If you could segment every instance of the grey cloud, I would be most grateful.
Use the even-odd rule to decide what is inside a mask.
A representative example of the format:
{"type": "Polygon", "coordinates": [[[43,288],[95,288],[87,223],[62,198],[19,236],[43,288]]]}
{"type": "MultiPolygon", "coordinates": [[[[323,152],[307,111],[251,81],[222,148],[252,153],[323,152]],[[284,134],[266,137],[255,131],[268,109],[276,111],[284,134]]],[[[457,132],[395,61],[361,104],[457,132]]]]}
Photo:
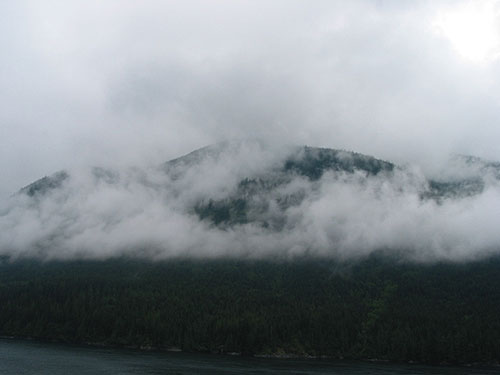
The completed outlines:
{"type": "Polygon", "coordinates": [[[428,168],[451,152],[473,154],[500,159],[494,140],[498,137],[499,63],[495,61],[486,66],[470,64],[460,59],[449,42],[432,28],[433,17],[440,11],[454,6],[455,2],[418,2],[320,1],[310,4],[295,1],[249,2],[220,1],[210,5],[202,1],[171,2],[147,1],[139,5],[132,1],[45,3],[20,1],[2,3],[0,101],[2,130],[0,163],[4,175],[1,190],[4,196],[15,191],[17,187],[60,168],[105,164],[121,166],[146,162],[155,164],[202,146],[227,138],[256,136],[327,147],[347,148],[401,162],[422,162],[428,168]]]}
{"type": "Polygon", "coordinates": [[[176,256],[210,257],[219,256],[265,257],[270,256],[292,257],[305,254],[349,259],[362,257],[379,250],[400,254],[401,258],[418,261],[451,260],[467,260],[498,252],[499,235],[495,225],[500,211],[500,187],[497,168],[487,169],[480,163],[455,165],[455,171],[469,170],[454,175],[458,181],[471,175],[482,179],[485,188],[471,195],[459,196],[444,196],[440,200],[425,198],[430,183],[418,168],[398,168],[372,176],[359,169],[352,172],[328,171],[318,180],[288,173],[283,175],[278,172],[293,148],[283,147],[280,152],[261,142],[238,141],[204,149],[155,169],[129,169],[110,171],[95,168],[72,171],[60,186],[28,196],[22,192],[11,198],[2,210],[0,217],[0,254],[12,257],[34,256],[45,258],[102,258],[126,255],[165,258],[176,256]],[[268,182],[254,195],[247,195],[247,209],[250,220],[220,226],[202,219],[196,209],[197,205],[234,198],[245,177],[268,182]]]}

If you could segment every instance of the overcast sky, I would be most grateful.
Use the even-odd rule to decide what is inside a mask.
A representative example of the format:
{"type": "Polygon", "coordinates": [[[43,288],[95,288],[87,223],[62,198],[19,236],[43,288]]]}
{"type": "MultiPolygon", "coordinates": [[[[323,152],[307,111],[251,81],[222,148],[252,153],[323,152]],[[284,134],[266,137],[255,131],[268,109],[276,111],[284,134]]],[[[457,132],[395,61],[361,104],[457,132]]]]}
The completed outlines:
{"type": "Polygon", "coordinates": [[[36,1],[5,0],[0,3],[0,196],[6,196],[42,176],[66,168],[88,165],[128,165],[158,163],[225,138],[261,137],[271,140],[353,150],[402,163],[415,161],[429,167],[450,153],[467,153],[500,160],[500,3],[496,1],[267,1],[212,0],[208,1],[166,1],[134,0],[36,1]]]}

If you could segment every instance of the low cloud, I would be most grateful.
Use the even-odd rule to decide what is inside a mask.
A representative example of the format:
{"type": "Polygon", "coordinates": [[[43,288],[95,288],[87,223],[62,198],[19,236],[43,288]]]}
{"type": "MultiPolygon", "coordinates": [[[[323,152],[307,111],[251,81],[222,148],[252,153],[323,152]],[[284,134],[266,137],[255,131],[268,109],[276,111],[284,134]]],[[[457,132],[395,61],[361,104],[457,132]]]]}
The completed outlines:
{"type": "MultiPolygon", "coordinates": [[[[500,184],[493,171],[480,164],[475,165],[453,162],[455,181],[463,181],[464,175],[457,172],[466,170],[466,176],[480,178],[484,186],[473,195],[429,197],[429,181],[417,167],[404,167],[372,175],[360,170],[352,172],[327,170],[319,179],[313,179],[290,172],[282,172],[284,161],[295,149],[284,146],[276,149],[258,142],[237,142],[207,148],[156,168],[109,170],[98,168],[70,171],[59,187],[28,195],[25,190],[4,202],[0,215],[0,255],[12,257],[37,257],[45,259],[105,258],[126,255],[160,259],[179,256],[200,257],[290,257],[306,255],[353,259],[366,256],[375,251],[385,251],[415,261],[468,260],[500,252],[500,235],[496,226],[500,212],[500,184]],[[268,186],[246,196],[247,221],[216,225],[209,218],[201,219],[195,206],[230,199],[236,199],[241,183],[245,178],[262,181],[268,186]]],[[[452,176],[447,176],[447,181],[454,181],[452,176]]]]}

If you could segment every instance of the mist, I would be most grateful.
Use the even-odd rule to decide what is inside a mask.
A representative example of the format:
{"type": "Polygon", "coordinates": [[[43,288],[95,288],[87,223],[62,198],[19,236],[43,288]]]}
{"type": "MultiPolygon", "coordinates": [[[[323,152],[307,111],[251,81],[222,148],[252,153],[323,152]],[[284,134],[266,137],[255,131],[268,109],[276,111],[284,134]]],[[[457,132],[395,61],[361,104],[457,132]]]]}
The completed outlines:
{"type": "Polygon", "coordinates": [[[164,259],[174,257],[233,257],[256,258],[275,257],[287,259],[305,255],[335,258],[345,260],[363,258],[377,251],[395,255],[406,260],[422,262],[441,260],[461,261],[481,258],[500,252],[500,236],[496,225],[500,210],[500,186],[496,170],[489,170],[480,165],[459,164],[456,160],[446,181],[477,177],[485,184],[479,193],[462,196],[445,195],[438,199],[424,197],[429,188],[429,180],[417,166],[406,166],[374,175],[358,170],[352,172],[327,170],[317,181],[292,173],[277,172],[294,149],[290,146],[270,146],[267,142],[239,141],[215,145],[151,169],[127,168],[121,169],[83,168],[70,172],[60,185],[31,195],[22,190],[5,202],[0,213],[0,254],[11,258],[30,257],[45,259],[101,259],[124,256],[164,259]],[[260,179],[274,186],[247,197],[248,221],[217,225],[213,221],[202,218],[195,208],[204,204],[234,198],[243,179],[260,179]],[[286,199],[293,204],[282,205],[286,199]]]}

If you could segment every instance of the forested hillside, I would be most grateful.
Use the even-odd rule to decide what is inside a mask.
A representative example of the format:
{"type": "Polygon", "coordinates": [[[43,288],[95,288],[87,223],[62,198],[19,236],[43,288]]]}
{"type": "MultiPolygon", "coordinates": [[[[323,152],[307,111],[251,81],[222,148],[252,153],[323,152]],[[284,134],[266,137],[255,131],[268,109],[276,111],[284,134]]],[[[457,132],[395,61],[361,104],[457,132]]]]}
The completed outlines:
{"type": "Polygon", "coordinates": [[[500,164],[458,155],[439,176],[427,177],[418,170],[353,152],[311,147],[270,147],[257,142],[227,142],[203,148],[149,170],[109,170],[101,168],[60,173],[40,179],[20,190],[1,213],[0,220],[0,335],[39,338],[66,342],[256,355],[326,356],[336,358],[368,358],[435,363],[500,362],[500,264],[497,226],[500,164]]]}
{"type": "Polygon", "coordinates": [[[329,356],[337,358],[370,358],[437,363],[499,362],[500,355],[500,259],[496,258],[466,264],[444,263],[429,265],[402,263],[378,255],[358,262],[340,262],[327,259],[267,260],[175,260],[154,262],[126,259],[40,263],[36,261],[2,262],[0,269],[0,335],[40,338],[73,343],[91,343],[148,348],[178,348],[188,351],[278,355],[286,353],[298,355],[329,356]]]}

